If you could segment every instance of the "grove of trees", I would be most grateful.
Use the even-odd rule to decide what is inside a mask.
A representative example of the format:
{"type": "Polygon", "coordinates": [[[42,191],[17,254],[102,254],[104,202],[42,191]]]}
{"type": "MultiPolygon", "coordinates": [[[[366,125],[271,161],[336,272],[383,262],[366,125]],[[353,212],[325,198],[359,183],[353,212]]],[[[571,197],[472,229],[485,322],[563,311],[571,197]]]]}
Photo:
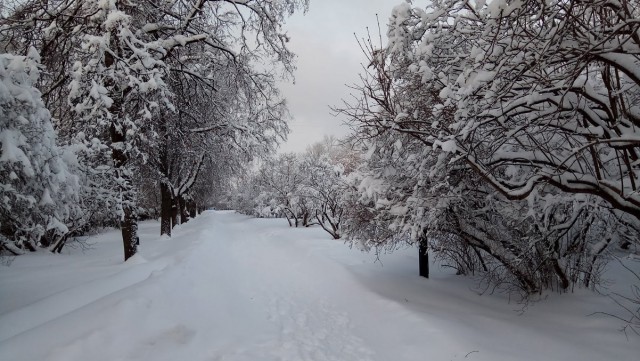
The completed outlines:
{"type": "Polygon", "coordinates": [[[307,0],[254,1],[250,0],[140,0],[20,0],[4,2],[0,24],[0,100],[2,104],[0,121],[1,167],[0,247],[2,252],[17,254],[43,246],[58,253],[69,238],[103,226],[118,226],[122,231],[125,260],[135,255],[138,243],[137,224],[140,217],[162,217],[161,233],[170,235],[172,227],[196,215],[224,187],[220,184],[239,171],[238,164],[273,150],[287,134],[286,109],[275,82],[293,71],[293,55],[287,47],[288,38],[282,27],[285,18],[295,11],[307,9],[307,0]]]}
{"type": "MultiPolygon", "coordinates": [[[[575,285],[592,286],[596,281],[608,247],[636,247],[640,229],[637,186],[638,179],[637,104],[640,86],[636,72],[640,63],[636,4],[631,1],[507,1],[477,2],[445,0],[433,2],[425,8],[404,4],[395,8],[388,27],[389,45],[376,48],[372,42],[364,43],[370,62],[360,84],[358,101],[345,104],[340,111],[348,115],[357,130],[353,140],[370,154],[363,168],[363,182],[377,186],[363,197],[373,209],[370,223],[402,233],[412,240],[428,240],[434,253],[461,273],[482,273],[491,285],[511,285],[527,294],[547,289],[567,289],[575,285]]],[[[378,243],[382,239],[374,235],[370,238],[378,243]]]]}
{"type": "Polygon", "coordinates": [[[282,155],[239,181],[237,207],[258,216],[286,216],[292,226],[321,225],[335,237],[343,237],[366,248],[391,249],[406,243],[418,245],[424,262],[427,252],[460,274],[477,274],[488,288],[499,287],[528,295],[551,289],[561,291],[598,285],[600,272],[616,249],[637,252],[640,238],[640,132],[640,72],[640,3],[628,0],[538,0],[502,1],[434,0],[421,7],[408,2],[395,6],[387,27],[387,44],[366,38],[360,44],[369,62],[363,65],[360,83],[353,85],[353,97],[334,109],[348,118],[353,134],[338,145],[325,146],[325,157],[315,157],[313,146],[303,155],[282,155]],[[330,149],[344,156],[333,156],[330,149]]]}
{"type": "Polygon", "coordinates": [[[260,217],[281,217],[286,218],[290,226],[301,227],[308,227],[312,225],[319,225],[335,239],[340,239],[342,235],[341,228],[347,214],[343,200],[344,194],[349,192],[350,186],[347,181],[347,176],[353,171],[356,160],[348,150],[338,144],[334,138],[325,137],[323,141],[310,146],[304,154],[283,154],[263,162],[255,170],[244,175],[233,189],[229,190],[228,203],[234,208],[248,214],[260,217]]]}
{"type": "Polygon", "coordinates": [[[433,0],[421,6],[408,1],[395,7],[385,30],[388,41],[365,39],[359,44],[367,60],[351,97],[333,110],[346,117],[353,131],[347,139],[327,138],[301,154],[272,155],[287,132],[287,108],[277,89],[278,80],[294,71],[293,60],[282,25],[288,14],[308,8],[307,0],[23,0],[3,9],[0,21],[0,205],[0,251],[17,255],[42,246],[59,253],[68,239],[103,226],[118,226],[122,231],[125,260],[137,253],[137,221],[142,217],[160,217],[162,234],[171,235],[172,227],[189,220],[214,201],[259,217],[285,217],[291,227],[321,226],[333,239],[344,239],[366,249],[387,250],[409,243],[420,250],[421,274],[428,277],[428,253],[460,274],[477,274],[487,288],[499,287],[529,295],[545,291],[597,286],[601,272],[615,250],[638,252],[640,233],[640,40],[640,3],[634,0],[433,0]]]}

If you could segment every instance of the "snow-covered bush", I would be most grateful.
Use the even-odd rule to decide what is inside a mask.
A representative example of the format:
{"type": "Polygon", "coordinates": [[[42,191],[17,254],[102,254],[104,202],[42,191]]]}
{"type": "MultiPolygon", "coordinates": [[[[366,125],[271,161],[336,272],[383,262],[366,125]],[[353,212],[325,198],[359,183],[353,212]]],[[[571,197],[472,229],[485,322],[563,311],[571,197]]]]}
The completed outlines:
{"type": "Polygon", "coordinates": [[[20,253],[22,249],[35,250],[35,247],[47,231],[60,235],[66,234],[69,230],[63,222],[76,211],[78,178],[70,173],[65,160],[74,158],[71,152],[59,148],[56,142],[56,133],[51,122],[51,117],[42,100],[40,92],[35,88],[39,75],[39,57],[35,49],[31,49],[27,56],[20,56],[9,54],[0,54],[0,142],[2,149],[0,157],[0,226],[3,248],[13,253],[20,253]]]}
{"type": "Polygon", "coordinates": [[[514,285],[526,294],[551,288],[565,290],[575,285],[593,286],[609,247],[637,242],[640,226],[639,175],[634,162],[639,157],[637,100],[640,93],[640,82],[635,70],[640,63],[638,38],[630,35],[638,16],[630,4],[593,1],[542,2],[537,0],[477,2],[443,0],[421,7],[407,2],[395,8],[388,24],[389,45],[374,46],[371,41],[363,43],[369,62],[355,98],[339,110],[351,118],[355,129],[354,142],[367,157],[353,184],[361,192],[356,217],[349,217],[347,229],[350,236],[375,247],[405,241],[429,244],[439,259],[463,273],[480,273],[492,285],[514,285]]]}

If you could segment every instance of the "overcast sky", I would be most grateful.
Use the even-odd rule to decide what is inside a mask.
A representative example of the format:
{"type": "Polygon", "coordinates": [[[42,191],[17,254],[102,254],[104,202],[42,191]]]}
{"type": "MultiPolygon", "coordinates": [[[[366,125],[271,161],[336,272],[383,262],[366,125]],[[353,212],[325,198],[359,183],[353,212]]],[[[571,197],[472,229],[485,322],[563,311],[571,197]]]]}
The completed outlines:
{"type": "Polygon", "coordinates": [[[290,47],[297,55],[297,70],[295,74],[295,84],[283,84],[281,89],[287,100],[292,117],[288,142],[281,147],[282,152],[303,152],[307,146],[321,140],[324,135],[345,136],[348,132],[348,128],[342,125],[343,119],[334,117],[331,113],[329,106],[341,105],[341,99],[349,97],[349,90],[346,85],[356,83],[364,58],[354,36],[354,32],[361,38],[366,36],[367,26],[371,29],[372,36],[377,35],[376,13],[379,15],[383,38],[386,31],[386,23],[394,6],[400,4],[403,0],[311,0],[309,11],[305,14],[296,14],[287,21],[286,28],[291,38],[290,47]]]}

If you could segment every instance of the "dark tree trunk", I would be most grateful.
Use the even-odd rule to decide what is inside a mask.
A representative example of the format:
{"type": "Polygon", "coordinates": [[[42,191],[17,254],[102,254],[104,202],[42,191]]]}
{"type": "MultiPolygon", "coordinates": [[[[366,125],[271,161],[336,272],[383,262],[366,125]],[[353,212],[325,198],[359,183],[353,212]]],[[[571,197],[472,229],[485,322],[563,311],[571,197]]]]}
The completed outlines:
{"type": "Polygon", "coordinates": [[[31,252],[36,252],[37,249],[36,248],[32,242],[28,240],[24,240],[21,244],[23,248],[31,252]]]}
{"type": "Polygon", "coordinates": [[[51,250],[52,253],[61,253],[61,251],[66,243],[67,239],[68,239],[69,233],[68,233],[58,238],[51,250]]]}
{"type": "Polygon", "coordinates": [[[189,201],[189,216],[190,218],[194,218],[197,217],[198,213],[197,212],[197,206],[195,201],[191,201],[190,203],[189,201]]]}
{"type": "Polygon", "coordinates": [[[552,259],[551,262],[552,262],[552,266],[560,282],[560,287],[564,290],[568,289],[570,285],[570,282],[566,274],[562,269],[557,259],[552,259]]]}
{"type": "Polygon", "coordinates": [[[161,218],[161,235],[167,234],[166,235],[171,236],[172,225],[176,223],[173,214],[173,192],[170,186],[171,173],[171,169],[168,157],[169,145],[169,135],[166,124],[166,119],[163,118],[161,122],[160,130],[164,137],[163,142],[159,150],[159,156],[160,170],[164,179],[160,181],[161,204],[160,214],[161,218]]]}
{"type": "MultiPolygon", "coordinates": [[[[112,145],[112,157],[117,178],[120,179],[119,184],[121,195],[121,205],[123,214],[120,223],[123,240],[124,256],[125,261],[136,254],[138,241],[137,230],[137,218],[135,206],[135,191],[132,184],[130,174],[126,168],[128,156],[123,150],[124,146],[126,130],[122,129],[118,131],[116,124],[112,123],[110,128],[110,132],[112,145]]],[[[119,110],[121,101],[114,101],[114,107],[119,110]]]]}
{"type": "Polygon", "coordinates": [[[429,266],[428,249],[427,245],[426,240],[421,240],[418,247],[419,251],[419,275],[426,278],[429,278],[429,266]]]}
{"type": "MultiPolygon", "coordinates": [[[[130,175],[126,168],[126,164],[128,160],[128,155],[123,151],[124,147],[123,144],[126,140],[124,133],[127,131],[123,129],[118,132],[116,124],[112,123],[110,131],[111,135],[112,149],[112,155],[116,176],[120,181],[119,183],[121,195],[121,205],[123,214],[120,222],[123,240],[124,256],[125,261],[136,254],[138,241],[137,230],[137,218],[135,206],[136,201],[130,175]]],[[[119,102],[114,101],[114,105],[119,102]]]]}
{"type": "Polygon", "coordinates": [[[178,197],[180,198],[180,206],[179,208],[181,220],[181,224],[186,223],[189,221],[189,213],[187,210],[187,206],[188,202],[182,197],[178,197]]]}
{"type": "Polygon", "coordinates": [[[173,198],[171,209],[171,216],[172,224],[171,226],[172,228],[179,224],[178,211],[178,204],[179,202],[177,198],[175,198],[174,200],[173,198]]]}
{"type": "Polygon", "coordinates": [[[325,212],[316,211],[316,219],[321,227],[328,233],[336,240],[341,238],[339,230],[339,223],[337,222],[334,223],[326,214],[325,212]],[[329,226],[325,225],[329,222],[329,226]]]}
{"type": "MultiPolygon", "coordinates": [[[[124,261],[136,254],[138,242],[137,228],[136,191],[133,186],[131,174],[128,168],[129,155],[126,150],[126,140],[127,128],[122,120],[123,116],[124,97],[131,89],[121,89],[113,79],[108,79],[105,84],[109,90],[109,95],[113,101],[108,110],[112,115],[112,118],[109,130],[109,134],[111,145],[111,153],[114,169],[114,175],[117,181],[121,197],[120,202],[122,212],[120,224],[122,233],[124,253],[124,261]]],[[[115,58],[111,52],[104,52],[104,63],[106,68],[112,68],[115,63],[115,58]]],[[[112,32],[111,45],[113,49],[117,49],[117,53],[120,55],[122,50],[115,42],[117,35],[114,30],[112,32]]]]}
{"type": "Polygon", "coordinates": [[[39,243],[38,241],[39,246],[45,248],[49,247],[53,243],[55,242],[55,232],[52,230],[50,230],[46,232],[40,237],[39,243]],[[52,241],[53,238],[53,242],[52,241]]]}
{"type": "Polygon", "coordinates": [[[287,218],[290,227],[291,227],[295,225],[295,227],[298,227],[298,220],[296,215],[292,210],[287,207],[286,209],[285,207],[285,214],[287,218]],[[288,216],[286,211],[288,211],[290,213],[291,217],[288,216]],[[292,219],[295,222],[293,223],[292,224],[292,219]]]}
{"type": "Polygon", "coordinates": [[[165,235],[171,236],[172,222],[172,208],[173,204],[172,195],[170,188],[165,184],[161,183],[160,187],[161,197],[161,235],[167,234],[165,235]]]}
{"type": "Polygon", "coordinates": [[[121,223],[124,249],[124,253],[125,261],[137,253],[137,247],[139,244],[139,240],[137,232],[138,230],[137,218],[134,211],[127,207],[124,211],[125,216],[121,223]]]}

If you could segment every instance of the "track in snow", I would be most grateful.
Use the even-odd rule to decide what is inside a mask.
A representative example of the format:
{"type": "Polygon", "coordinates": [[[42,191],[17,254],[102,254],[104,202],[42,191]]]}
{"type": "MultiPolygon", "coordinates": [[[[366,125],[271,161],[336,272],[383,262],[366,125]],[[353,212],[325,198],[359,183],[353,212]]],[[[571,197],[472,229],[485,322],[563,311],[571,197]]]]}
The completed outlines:
{"type": "Polygon", "coordinates": [[[354,334],[347,312],[341,311],[322,293],[322,275],[309,259],[293,253],[277,239],[282,228],[278,227],[274,230],[247,227],[246,218],[222,213],[215,227],[225,239],[225,244],[212,244],[211,252],[222,255],[232,255],[233,262],[228,263],[220,262],[226,266],[219,271],[235,274],[238,281],[239,299],[248,297],[259,311],[257,316],[264,318],[270,322],[269,332],[260,336],[260,342],[238,345],[226,349],[224,353],[213,360],[236,361],[253,360],[312,361],[341,361],[345,360],[370,361],[373,352],[365,346],[363,340],[354,334]],[[276,247],[277,242],[284,248],[276,247]],[[221,245],[225,251],[219,250],[221,245]]]}

